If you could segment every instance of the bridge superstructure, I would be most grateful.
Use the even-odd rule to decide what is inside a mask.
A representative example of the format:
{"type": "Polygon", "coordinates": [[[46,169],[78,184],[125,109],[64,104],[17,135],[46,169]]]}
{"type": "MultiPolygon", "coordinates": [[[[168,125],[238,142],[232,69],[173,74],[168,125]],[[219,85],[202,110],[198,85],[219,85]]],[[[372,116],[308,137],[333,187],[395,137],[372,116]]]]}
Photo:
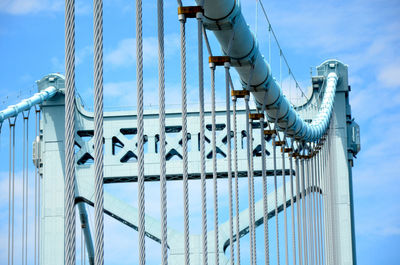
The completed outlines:
{"type": "MultiPolygon", "coordinates": [[[[96,206],[95,144],[101,145],[103,153],[103,184],[144,181],[161,181],[164,174],[165,181],[226,178],[232,183],[241,177],[249,179],[249,208],[234,214],[227,222],[219,223],[217,231],[205,231],[200,235],[189,235],[189,245],[185,233],[168,227],[164,230],[161,222],[147,215],[141,215],[141,210],[105,192],[103,212],[135,230],[143,231],[147,237],[161,243],[166,240],[169,264],[185,264],[188,257],[191,264],[236,264],[232,257],[235,242],[246,234],[250,235],[251,264],[256,264],[255,241],[255,228],[263,226],[266,230],[265,220],[279,217],[283,211],[287,228],[286,211],[296,203],[302,203],[296,207],[297,215],[293,224],[299,226],[293,232],[299,248],[292,248],[294,259],[290,264],[307,264],[356,264],[353,214],[351,169],[355,155],[359,152],[359,129],[351,115],[347,66],[336,60],[327,60],[317,67],[317,75],[312,78],[312,88],[302,106],[293,106],[283,94],[279,84],[273,77],[269,66],[258,51],[257,43],[247,26],[236,1],[204,1],[202,8],[180,6],[179,13],[181,22],[195,15],[199,24],[199,39],[206,29],[213,31],[220,42],[224,55],[220,57],[210,56],[211,71],[222,64],[227,72],[227,92],[233,93],[226,98],[234,102],[244,97],[246,108],[220,108],[202,109],[200,100],[200,111],[187,111],[187,128],[183,128],[184,124],[182,111],[167,111],[163,126],[159,111],[147,111],[140,115],[136,111],[102,112],[103,136],[96,140],[96,113],[86,111],[77,96],[74,102],[74,142],[75,194],[74,203],[78,209],[90,263],[97,264],[95,257],[99,253],[92,238],[93,233],[89,225],[86,205],[96,206]],[[263,200],[254,202],[254,177],[275,178],[274,191],[268,194],[263,190],[263,200]],[[233,89],[229,74],[230,66],[234,66],[241,78],[244,94],[233,89]],[[255,97],[256,109],[249,109],[249,92],[255,97]],[[283,178],[283,184],[277,187],[276,178],[283,178]],[[187,160],[187,173],[183,172],[185,156],[187,160]],[[160,167],[163,162],[166,166],[164,173],[160,167]],[[230,247],[231,256],[224,252],[230,247]],[[141,166],[144,170],[142,177],[139,173],[141,166]],[[236,157],[229,159],[231,151],[236,157]],[[227,123],[227,116],[234,119],[227,123]],[[164,136],[159,132],[162,126],[164,136]],[[218,163],[218,171],[213,169],[218,163]]],[[[34,164],[38,168],[42,190],[40,202],[40,264],[64,264],[66,256],[66,238],[69,234],[66,224],[67,211],[65,202],[66,180],[65,142],[67,114],[65,76],[51,73],[37,82],[39,94],[0,113],[0,122],[12,118],[38,104],[41,110],[40,133],[33,144],[34,164]]],[[[288,264],[288,236],[286,231],[286,264],[288,264]]],[[[236,248],[235,253],[240,253],[240,248],[236,248]]],[[[278,240],[277,248],[282,245],[278,240]]]]}

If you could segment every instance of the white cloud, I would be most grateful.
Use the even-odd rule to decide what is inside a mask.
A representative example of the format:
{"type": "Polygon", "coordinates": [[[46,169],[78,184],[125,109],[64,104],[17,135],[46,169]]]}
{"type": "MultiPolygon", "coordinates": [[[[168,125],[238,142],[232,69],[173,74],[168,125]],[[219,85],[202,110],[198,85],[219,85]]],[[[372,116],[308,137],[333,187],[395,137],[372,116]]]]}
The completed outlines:
{"type": "MultiPolygon", "coordinates": [[[[105,56],[105,63],[108,63],[116,67],[124,67],[129,66],[134,64],[136,60],[136,38],[127,38],[120,41],[117,45],[117,47],[110,52],[105,56]]],[[[158,42],[156,37],[143,37],[143,51],[144,65],[150,65],[157,64],[158,58],[158,42]]],[[[165,35],[165,53],[166,57],[170,56],[174,54],[178,51],[179,43],[178,35],[175,34],[165,35]]]]}
{"type": "Polygon", "coordinates": [[[398,64],[393,64],[385,67],[381,70],[378,76],[378,80],[382,82],[382,84],[388,87],[399,87],[400,85],[400,65],[398,64]]]}

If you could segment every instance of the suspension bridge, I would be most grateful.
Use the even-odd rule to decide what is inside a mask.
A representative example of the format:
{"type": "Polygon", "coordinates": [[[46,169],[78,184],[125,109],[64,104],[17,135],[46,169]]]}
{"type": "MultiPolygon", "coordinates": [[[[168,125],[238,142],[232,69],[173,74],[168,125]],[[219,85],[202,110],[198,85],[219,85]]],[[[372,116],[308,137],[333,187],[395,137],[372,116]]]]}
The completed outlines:
{"type": "Polygon", "coordinates": [[[104,214],[135,230],[138,238],[137,264],[147,264],[146,237],[160,244],[160,264],[173,264],[356,264],[352,193],[352,167],[360,146],[359,127],[352,117],[349,101],[348,66],[333,58],[320,64],[311,78],[311,88],[306,92],[299,85],[278,42],[261,1],[257,4],[269,25],[263,29],[269,35],[269,49],[265,60],[256,36],[252,33],[241,11],[240,3],[234,0],[196,1],[196,5],[188,6],[178,0],[176,17],[180,26],[180,68],[175,70],[181,79],[181,105],[179,110],[168,109],[165,98],[168,88],[165,84],[164,11],[163,0],[157,0],[158,88],[158,110],[144,110],[143,96],[147,89],[157,90],[143,85],[143,36],[142,1],[136,0],[136,78],[137,108],[132,111],[103,112],[103,0],[94,0],[94,112],[88,111],[75,91],[75,0],[65,0],[65,75],[49,74],[37,81],[38,93],[0,112],[1,131],[9,130],[8,264],[77,264],[77,248],[81,254],[81,264],[104,264],[104,214]],[[167,183],[173,181],[182,183],[180,191],[182,203],[179,216],[183,224],[180,230],[168,224],[167,183]],[[113,183],[133,183],[137,184],[136,205],[119,199],[117,194],[104,191],[104,186],[113,183]],[[149,216],[146,204],[146,182],[160,183],[160,219],[149,216]],[[192,233],[190,203],[196,197],[201,199],[201,233],[192,233]],[[195,72],[187,66],[187,39],[188,34],[196,36],[198,65],[195,72]],[[285,93],[282,70],[286,66],[292,83],[303,100],[295,101],[285,93]],[[197,108],[189,108],[187,99],[189,76],[196,77],[197,108]],[[17,175],[22,155],[22,206],[16,204],[17,175]],[[30,169],[31,152],[34,168],[34,202],[28,201],[30,169]],[[278,48],[279,65],[273,72],[271,46],[274,40],[278,48]],[[211,107],[205,104],[205,87],[209,84],[211,93],[211,107]],[[224,106],[216,104],[216,90],[224,92],[224,106]],[[16,210],[22,211],[22,227],[15,226],[16,210]],[[198,181],[199,193],[190,190],[189,182],[198,181]],[[216,49],[209,42],[212,34],[220,46],[216,49]],[[88,211],[93,206],[95,216],[90,219],[88,211]],[[248,189],[245,196],[238,191],[244,186],[248,189]],[[187,31],[187,24],[194,25],[195,31],[187,31]],[[234,73],[238,76],[240,87],[236,86],[234,73]],[[221,196],[228,201],[221,208],[221,196]],[[205,71],[210,71],[209,80],[205,80],[205,71]],[[16,148],[16,142],[22,146],[22,151],[16,148]],[[76,232],[81,231],[80,244],[76,232]],[[211,192],[212,204],[207,203],[211,192]]]}

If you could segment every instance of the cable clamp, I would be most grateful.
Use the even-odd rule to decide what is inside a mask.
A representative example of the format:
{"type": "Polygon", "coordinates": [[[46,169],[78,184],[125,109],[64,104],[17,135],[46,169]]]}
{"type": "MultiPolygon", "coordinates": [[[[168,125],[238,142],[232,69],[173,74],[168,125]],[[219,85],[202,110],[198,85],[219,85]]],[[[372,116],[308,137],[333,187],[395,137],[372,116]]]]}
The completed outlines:
{"type": "Polygon", "coordinates": [[[249,115],[249,119],[256,120],[260,120],[258,119],[264,118],[264,114],[260,113],[250,113],[249,115]]]}
{"type": "Polygon", "coordinates": [[[178,7],[178,15],[181,20],[181,17],[188,18],[196,18],[197,13],[201,13],[202,14],[204,13],[204,9],[200,6],[182,6],[178,7]]]}
{"type": "Polygon", "coordinates": [[[276,130],[264,130],[264,135],[268,135],[272,136],[273,134],[277,134],[276,130]]]}
{"type": "Polygon", "coordinates": [[[282,146],[281,151],[281,152],[290,153],[294,150],[291,148],[283,148],[282,146]]]}
{"type": "Polygon", "coordinates": [[[285,141],[276,141],[275,144],[275,146],[284,146],[285,145],[285,141]]]}
{"type": "Polygon", "coordinates": [[[247,90],[232,90],[231,92],[231,96],[235,96],[237,98],[244,98],[247,94],[247,96],[251,93],[247,90]]]}
{"type": "Polygon", "coordinates": [[[209,64],[214,63],[215,66],[224,66],[225,63],[230,63],[230,57],[228,56],[210,56],[209,59],[209,64]]]}

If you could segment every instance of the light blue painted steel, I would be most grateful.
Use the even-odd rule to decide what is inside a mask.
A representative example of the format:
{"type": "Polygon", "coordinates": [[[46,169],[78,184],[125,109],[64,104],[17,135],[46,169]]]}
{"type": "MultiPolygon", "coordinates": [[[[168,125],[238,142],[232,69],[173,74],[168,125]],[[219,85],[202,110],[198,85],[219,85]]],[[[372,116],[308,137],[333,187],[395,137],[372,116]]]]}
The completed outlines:
{"type": "Polygon", "coordinates": [[[24,111],[28,111],[29,109],[35,105],[40,104],[54,96],[57,92],[58,90],[57,88],[53,86],[49,86],[49,87],[39,92],[34,94],[35,95],[31,97],[23,100],[19,103],[18,104],[9,106],[8,108],[2,111],[0,111],[0,123],[9,118],[15,117],[16,116],[20,113],[24,111]]]}
{"type": "Polygon", "coordinates": [[[207,29],[212,30],[220,43],[222,49],[225,54],[231,57],[232,64],[240,76],[244,88],[246,88],[251,75],[252,77],[250,83],[252,93],[258,106],[265,104],[267,116],[270,121],[277,121],[277,128],[283,131],[286,131],[289,136],[293,136],[297,139],[312,142],[317,140],[322,137],[327,130],[332,113],[333,103],[338,77],[335,72],[335,60],[330,64],[334,65],[325,77],[327,80],[327,90],[324,96],[323,103],[316,118],[311,124],[304,121],[299,115],[284,95],[279,84],[272,75],[271,69],[269,65],[264,59],[259,50],[257,41],[251,32],[241,12],[238,2],[234,0],[216,0],[212,1],[204,1],[204,24],[207,29]],[[266,101],[264,102],[264,94],[267,93],[266,101]],[[231,45],[229,54],[227,54],[229,45],[231,45]],[[234,36],[231,44],[230,42],[233,34],[234,36]]]}
{"type": "MultiPolygon", "coordinates": [[[[342,186],[333,192],[340,200],[332,207],[338,211],[340,222],[336,237],[340,239],[339,243],[341,264],[354,264],[354,234],[351,213],[351,184],[349,184],[351,169],[348,163],[353,156],[348,148],[346,118],[351,116],[351,110],[348,101],[348,89],[347,66],[337,61],[330,60],[317,67],[317,76],[313,78],[313,87],[308,96],[309,100],[295,110],[305,120],[312,120],[312,117],[318,117],[318,110],[329,107],[324,105],[324,96],[333,92],[326,77],[334,70],[340,79],[335,92],[335,101],[333,121],[331,125],[338,132],[331,134],[336,138],[336,156],[332,166],[337,168],[335,177],[342,186]]],[[[55,97],[41,105],[42,110],[40,152],[39,162],[42,185],[44,189],[42,196],[42,265],[58,264],[58,254],[62,256],[64,227],[63,216],[63,176],[64,107],[64,93],[58,93],[55,97]]],[[[112,183],[136,181],[137,164],[135,160],[137,137],[137,118],[135,110],[104,113],[105,183],[112,183]]],[[[77,97],[76,120],[76,163],[77,185],[76,196],[91,204],[92,199],[94,168],[90,160],[93,156],[93,114],[85,110],[77,97]]],[[[166,152],[169,156],[167,163],[167,180],[178,180],[182,178],[182,166],[180,138],[174,135],[181,130],[182,116],[180,111],[168,111],[166,119],[168,125],[166,135],[168,144],[166,152]]],[[[159,181],[159,164],[158,144],[158,111],[147,111],[144,116],[145,131],[147,147],[145,153],[145,181],[159,181]]],[[[189,179],[199,179],[200,158],[197,134],[199,133],[198,110],[188,112],[188,132],[191,136],[188,145],[189,179]]],[[[136,210],[108,194],[105,198],[107,213],[123,223],[135,228],[136,210]]],[[[170,250],[170,264],[183,264],[184,259],[183,248],[183,235],[178,231],[172,232],[169,228],[168,235],[170,250]]],[[[227,152],[226,140],[227,133],[226,126],[225,109],[216,110],[216,123],[224,129],[217,132],[217,146],[223,153],[227,152]]],[[[239,176],[245,177],[247,170],[244,137],[237,137],[239,176]]],[[[229,223],[220,224],[220,260],[226,262],[224,251],[229,245],[229,223]]],[[[200,262],[201,252],[201,235],[190,235],[191,262],[200,262]]],[[[147,236],[159,242],[160,234],[159,223],[147,216],[146,223],[147,236]]],[[[48,76],[38,83],[39,88],[44,88],[53,84],[63,92],[63,78],[59,77],[51,83],[48,76]]],[[[240,215],[240,236],[244,236],[248,231],[248,210],[244,210],[240,215]]],[[[244,109],[238,109],[237,132],[239,136],[246,126],[246,117],[244,109]]],[[[219,177],[226,177],[227,167],[227,158],[218,157],[219,177]]],[[[256,203],[256,226],[262,224],[262,201],[256,203]]],[[[257,148],[261,143],[260,130],[254,130],[254,152],[260,152],[257,148]]],[[[255,157],[254,163],[255,176],[261,176],[261,161],[255,157]]],[[[206,174],[211,177],[212,171],[211,155],[206,160],[206,174]]],[[[214,248],[213,231],[208,231],[208,244],[210,250],[214,248]]],[[[205,121],[207,128],[211,126],[211,111],[205,111],[205,121]]],[[[270,139],[266,139],[266,151],[271,152],[272,148],[270,139]]],[[[269,155],[266,160],[268,169],[272,169],[272,159],[269,155]]],[[[206,155],[211,154],[212,145],[206,142],[206,155]]],[[[211,132],[208,128],[205,133],[207,138],[211,140],[211,132]]],[[[209,252],[209,262],[215,253],[209,252]]],[[[278,199],[283,195],[279,189],[278,199]]],[[[286,201],[290,203],[289,193],[286,201]]],[[[276,196],[269,194],[271,198],[276,196]]],[[[280,160],[276,163],[281,164],[280,160]]]]}

